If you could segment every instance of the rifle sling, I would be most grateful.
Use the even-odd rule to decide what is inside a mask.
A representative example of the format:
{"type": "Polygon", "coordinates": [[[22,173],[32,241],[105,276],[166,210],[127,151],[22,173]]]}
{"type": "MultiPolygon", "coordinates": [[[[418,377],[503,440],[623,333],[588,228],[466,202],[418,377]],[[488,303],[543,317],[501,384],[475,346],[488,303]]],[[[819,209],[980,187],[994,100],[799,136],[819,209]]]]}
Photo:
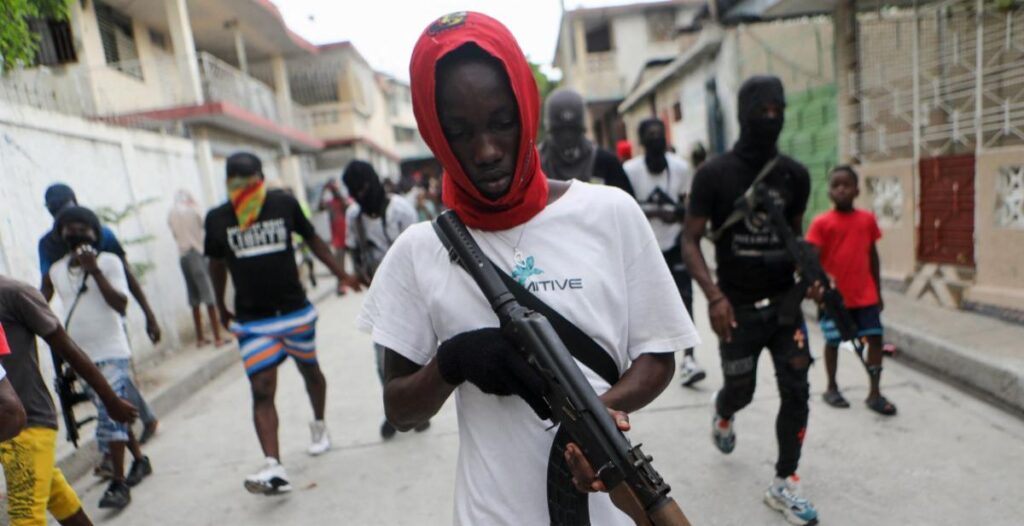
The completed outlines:
{"type": "MultiPolygon", "coordinates": [[[[719,228],[708,233],[706,237],[713,242],[717,242],[724,232],[740,221],[747,215],[747,211],[738,208],[734,208],[730,215],[726,219],[719,228]]],[[[777,156],[766,162],[744,194],[746,198],[760,182],[764,180],[773,169],[780,158],[777,156]]]]}
{"type": "Polygon", "coordinates": [[[491,262],[504,283],[518,302],[525,307],[538,313],[547,318],[574,358],[578,360],[589,368],[611,385],[615,384],[621,375],[616,364],[609,354],[591,337],[570,321],[544,302],[491,262]]]}
{"type": "MultiPolygon", "coordinates": [[[[592,338],[563,316],[525,288],[496,265],[488,258],[490,263],[513,296],[521,305],[542,315],[549,321],[570,352],[572,356],[596,373],[610,385],[614,385],[620,377],[620,373],[616,364],[609,354],[592,338]]],[[[450,241],[441,234],[437,227],[435,231],[448,253],[453,253],[450,241]]]]}

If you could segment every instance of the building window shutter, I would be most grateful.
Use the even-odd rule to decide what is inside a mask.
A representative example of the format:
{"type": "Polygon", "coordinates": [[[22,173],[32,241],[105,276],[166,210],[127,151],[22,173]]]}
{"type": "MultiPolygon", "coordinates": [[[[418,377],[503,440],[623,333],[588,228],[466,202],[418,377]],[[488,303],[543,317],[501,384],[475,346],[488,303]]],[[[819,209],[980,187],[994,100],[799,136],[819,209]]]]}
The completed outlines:
{"type": "Polygon", "coordinates": [[[95,9],[106,62],[109,66],[131,76],[142,79],[142,71],[136,48],[132,20],[127,16],[106,4],[96,1],[95,9]]]}

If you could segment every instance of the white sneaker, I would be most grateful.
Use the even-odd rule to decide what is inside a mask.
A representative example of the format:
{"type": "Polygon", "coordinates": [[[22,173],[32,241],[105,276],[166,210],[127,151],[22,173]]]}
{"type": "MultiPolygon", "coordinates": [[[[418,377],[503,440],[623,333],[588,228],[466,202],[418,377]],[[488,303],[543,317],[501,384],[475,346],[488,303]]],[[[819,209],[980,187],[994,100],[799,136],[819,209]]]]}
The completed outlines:
{"type": "Polygon", "coordinates": [[[692,356],[684,356],[680,373],[680,381],[682,386],[689,387],[704,379],[707,376],[705,372],[692,356]]]}
{"type": "Polygon", "coordinates": [[[308,454],[312,456],[317,456],[327,452],[331,449],[331,441],[324,420],[310,422],[311,443],[307,450],[308,454]]]}
{"type": "Polygon", "coordinates": [[[781,512],[791,524],[801,526],[818,524],[818,515],[816,509],[810,501],[800,496],[799,491],[799,477],[794,474],[784,480],[777,477],[765,493],[764,502],[771,508],[781,512]]]}
{"type": "Polygon", "coordinates": [[[289,481],[284,467],[275,459],[267,456],[265,467],[255,474],[246,477],[244,484],[245,488],[251,493],[255,494],[270,495],[275,495],[290,492],[292,488],[289,481]]]}

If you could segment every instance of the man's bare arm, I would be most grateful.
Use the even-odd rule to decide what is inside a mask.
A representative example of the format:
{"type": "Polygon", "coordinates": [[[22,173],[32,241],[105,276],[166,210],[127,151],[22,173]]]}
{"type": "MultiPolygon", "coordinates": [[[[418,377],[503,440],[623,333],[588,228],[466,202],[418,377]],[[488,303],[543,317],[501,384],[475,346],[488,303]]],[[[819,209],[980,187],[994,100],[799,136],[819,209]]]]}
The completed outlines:
{"type": "MultiPolygon", "coordinates": [[[[334,257],[328,245],[319,236],[315,235],[306,241],[315,256],[330,269],[333,274],[346,286],[350,287],[357,291],[361,289],[361,283],[353,276],[348,275],[345,271],[344,266],[340,264],[334,257]]],[[[344,258],[339,258],[342,262],[344,258]]]]}
{"type": "Polygon", "coordinates": [[[623,374],[617,383],[599,397],[607,407],[629,413],[640,409],[654,400],[670,384],[674,371],[675,362],[673,353],[646,353],[637,358],[623,374]]]}
{"type": "Polygon", "coordinates": [[[94,390],[103,402],[112,418],[117,421],[124,422],[129,422],[137,416],[137,410],[127,402],[119,398],[109,385],[102,373],[70,337],[62,327],[58,328],[49,334],[41,336],[53,350],[70,365],[73,370],[94,390]]]}
{"type": "Polygon", "coordinates": [[[709,270],[700,245],[700,241],[705,232],[708,218],[699,216],[688,215],[685,220],[682,238],[682,245],[683,259],[690,274],[701,288],[709,301],[724,296],[715,283],[709,270]]]}
{"type": "Polygon", "coordinates": [[[423,366],[418,365],[390,349],[386,349],[384,364],[385,371],[384,400],[386,419],[398,429],[404,431],[411,429],[417,425],[428,420],[437,413],[456,387],[444,381],[439,372],[436,359],[423,366]]]}
{"type": "Polygon", "coordinates": [[[155,315],[151,308],[142,286],[134,275],[127,260],[122,255],[121,260],[123,264],[130,294],[135,298],[143,312],[146,320],[146,325],[147,335],[154,344],[159,342],[161,338],[161,331],[155,315]]]}
{"type": "Polygon", "coordinates": [[[211,279],[214,288],[216,304],[220,315],[220,321],[224,327],[229,327],[230,321],[234,318],[233,314],[227,309],[224,296],[225,296],[227,277],[227,268],[223,259],[210,257],[208,266],[211,279]]]}
{"type": "Polygon", "coordinates": [[[22,404],[13,387],[8,378],[4,377],[0,382],[0,442],[13,438],[19,434],[26,424],[26,415],[22,404]]]}

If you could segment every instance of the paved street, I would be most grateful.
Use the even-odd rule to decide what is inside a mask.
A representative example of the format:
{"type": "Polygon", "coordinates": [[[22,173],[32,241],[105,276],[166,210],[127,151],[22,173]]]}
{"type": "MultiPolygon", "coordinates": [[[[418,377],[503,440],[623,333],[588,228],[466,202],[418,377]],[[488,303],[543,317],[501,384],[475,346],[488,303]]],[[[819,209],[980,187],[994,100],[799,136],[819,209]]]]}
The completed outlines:
{"type": "MultiPolygon", "coordinates": [[[[384,444],[377,434],[383,411],[368,337],[353,328],[361,295],[322,302],[318,337],[321,358],[329,384],[328,420],[336,449],[316,460],[305,455],[310,410],[299,376],[290,363],[282,367],[278,399],[283,457],[296,491],[282,498],[255,497],[245,492],[241,481],[263,461],[251,426],[248,387],[240,366],[222,376],[162,420],[161,432],[147,448],[157,473],[133,491],[133,504],[120,515],[95,509],[104,486],[89,476],[76,485],[97,525],[288,525],[292,524],[389,525],[450,525],[454,465],[458,442],[453,403],[446,406],[427,433],[402,435],[384,444]]],[[[883,390],[899,407],[901,414],[892,420],[873,415],[859,402],[866,393],[866,379],[852,355],[842,356],[841,380],[854,407],[844,411],[831,409],[819,400],[825,377],[820,363],[813,368],[811,420],[801,470],[806,493],[817,505],[824,525],[1018,525],[1024,515],[1024,423],[948,386],[898,364],[887,365],[883,390]]],[[[697,355],[709,370],[709,378],[692,391],[673,384],[652,406],[633,416],[633,441],[641,441],[695,525],[783,525],[783,518],[763,505],[760,497],[771,477],[775,454],[774,417],[778,402],[769,359],[761,359],[757,399],[737,417],[738,449],[729,457],[720,456],[709,441],[709,398],[720,382],[713,336],[707,326],[704,305],[698,300],[698,319],[705,341],[697,355]]],[[[820,356],[821,335],[812,327],[812,349],[820,356]]]]}

